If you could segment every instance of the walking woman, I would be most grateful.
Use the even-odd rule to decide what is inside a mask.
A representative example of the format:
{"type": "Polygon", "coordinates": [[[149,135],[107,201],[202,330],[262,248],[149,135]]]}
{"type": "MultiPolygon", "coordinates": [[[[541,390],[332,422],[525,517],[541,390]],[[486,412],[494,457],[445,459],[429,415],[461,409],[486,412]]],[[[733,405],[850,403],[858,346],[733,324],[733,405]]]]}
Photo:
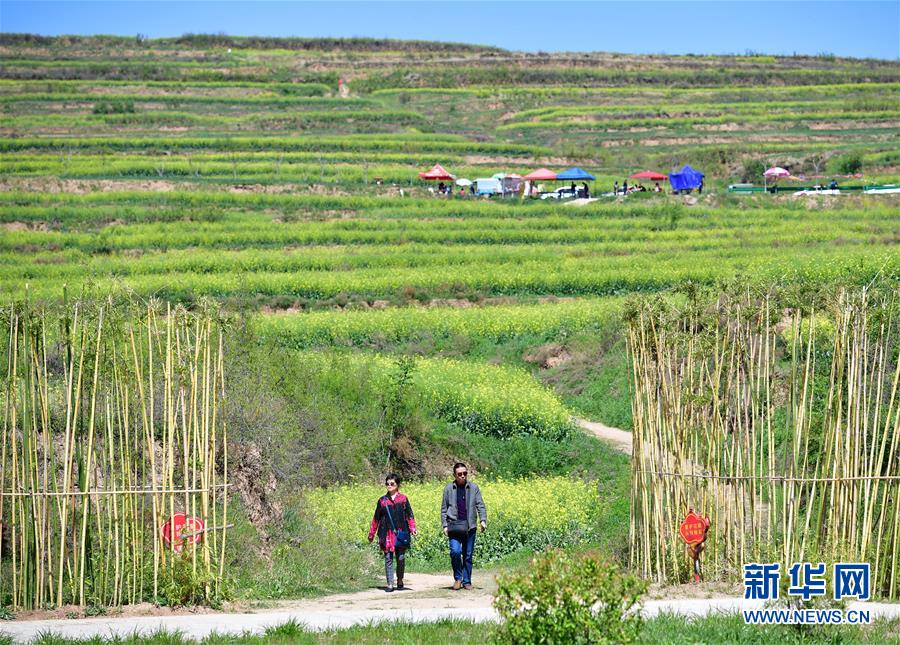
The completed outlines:
{"type": "Polygon", "coordinates": [[[394,473],[389,473],[385,480],[386,494],[378,500],[368,536],[369,543],[378,534],[380,547],[384,554],[386,579],[387,585],[385,591],[394,592],[394,562],[396,559],[397,590],[404,590],[405,551],[410,547],[410,535],[416,535],[416,525],[409,499],[399,491],[400,477],[394,473]]]}

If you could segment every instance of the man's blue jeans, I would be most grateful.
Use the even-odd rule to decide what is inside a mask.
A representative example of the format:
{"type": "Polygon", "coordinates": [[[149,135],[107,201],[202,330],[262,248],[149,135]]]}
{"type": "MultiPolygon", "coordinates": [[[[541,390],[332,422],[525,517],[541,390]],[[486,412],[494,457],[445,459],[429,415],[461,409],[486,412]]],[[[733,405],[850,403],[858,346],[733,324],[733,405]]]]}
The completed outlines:
{"type": "Polygon", "coordinates": [[[461,581],[464,585],[471,584],[472,568],[472,557],[476,539],[477,529],[470,529],[467,535],[457,535],[451,534],[449,541],[451,563],[453,568],[454,580],[461,581]]]}

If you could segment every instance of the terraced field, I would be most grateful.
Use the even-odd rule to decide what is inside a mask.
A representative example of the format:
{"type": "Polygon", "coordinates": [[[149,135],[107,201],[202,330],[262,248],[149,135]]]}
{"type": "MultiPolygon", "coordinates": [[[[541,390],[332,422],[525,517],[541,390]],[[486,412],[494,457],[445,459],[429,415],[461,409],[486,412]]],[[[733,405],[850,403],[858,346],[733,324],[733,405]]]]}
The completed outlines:
{"type": "MultiPolygon", "coordinates": [[[[791,286],[797,293],[900,276],[900,202],[897,195],[820,197],[728,194],[731,182],[762,182],[762,169],[777,164],[815,184],[836,178],[842,186],[900,182],[900,64],[894,61],[758,56],[650,56],[520,53],[467,45],[360,40],[237,38],[199,35],[160,40],[0,35],[0,301],[40,301],[111,293],[199,308],[212,298],[231,314],[228,374],[231,437],[255,450],[240,464],[262,463],[245,481],[277,481],[286,512],[282,521],[258,519],[281,512],[261,504],[251,522],[239,519],[230,562],[245,588],[268,597],[310,592],[308,562],[362,562],[356,527],[369,512],[369,487],[389,467],[424,483],[413,492],[428,500],[448,464],[463,458],[497,484],[497,504],[535,494],[534,473],[545,487],[572,487],[584,516],[555,532],[510,506],[498,532],[479,547],[496,562],[521,549],[589,543],[625,560],[628,460],[577,430],[575,415],[629,430],[632,407],[622,317],[633,294],[683,294],[698,285],[791,286]],[[597,176],[591,193],[599,195],[638,170],[672,171],[688,163],[707,173],[701,196],[646,192],[576,204],[537,200],[437,196],[416,175],[438,161],[459,178],[580,166],[597,176]],[[339,482],[353,485],[309,495],[317,514],[336,490],[349,522],[336,537],[299,512],[302,490],[339,482]]],[[[445,558],[439,531],[423,531],[421,562],[445,558]]]]}
{"type": "Polygon", "coordinates": [[[796,174],[833,175],[853,156],[862,164],[861,183],[898,180],[900,68],[895,62],[824,57],[731,57],[520,54],[479,47],[381,41],[279,40],[197,36],[155,41],[108,38],[48,38],[7,35],[0,38],[0,155],[0,270],[2,298],[55,298],[63,291],[123,289],[191,304],[206,296],[264,315],[255,328],[286,347],[401,347],[425,337],[506,343],[524,336],[547,343],[614,323],[622,295],[743,277],[758,281],[864,280],[897,270],[897,202],[881,197],[810,203],[790,199],[728,196],[723,187],[764,164],[783,164],[796,174]],[[581,164],[598,176],[596,193],[639,168],[668,170],[689,162],[708,172],[708,192],[694,205],[666,195],[640,194],[572,209],[557,203],[433,198],[415,175],[436,161],[465,177],[581,164]]]}

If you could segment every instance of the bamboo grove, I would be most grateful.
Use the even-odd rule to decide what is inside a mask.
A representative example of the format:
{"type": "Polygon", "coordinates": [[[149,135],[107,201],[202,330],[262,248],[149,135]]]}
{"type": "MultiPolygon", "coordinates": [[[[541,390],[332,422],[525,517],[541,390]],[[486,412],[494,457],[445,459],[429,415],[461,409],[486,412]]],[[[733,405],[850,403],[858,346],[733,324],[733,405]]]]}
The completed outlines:
{"type": "Polygon", "coordinates": [[[0,461],[0,600],[16,609],[80,604],[113,605],[157,600],[187,587],[194,601],[215,601],[222,593],[227,514],[226,486],[227,472],[226,428],[221,408],[224,397],[222,324],[212,306],[194,312],[157,302],[141,305],[109,299],[99,302],[78,301],[59,308],[39,308],[20,303],[3,308],[0,326],[5,360],[2,365],[2,453],[0,461]],[[170,543],[163,539],[161,527],[178,513],[202,519],[206,530],[180,533],[170,543]]]}
{"type": "Polygon", "coordinates": [[[706,298],[694,292],[681,304],[645,300],[630,307],[628,339],[633,362],[633,399],[634,431],[630,558],[634,569],[655,581],[686,581],[691,563],[679,535],[679,524],[690,508],[712,518],[702,562],[707,580],[739,577],[743,562],[781,562],[783,571],[794,562],[871,562],[874,593],[892,599],[900,598],[900,399],[897,394],[900,372],[896,286],[876,287],[843,290],[819,299],[820,307],[800,307],[783,293],[752,294],[745,286],[741,293],[706,298]]]}

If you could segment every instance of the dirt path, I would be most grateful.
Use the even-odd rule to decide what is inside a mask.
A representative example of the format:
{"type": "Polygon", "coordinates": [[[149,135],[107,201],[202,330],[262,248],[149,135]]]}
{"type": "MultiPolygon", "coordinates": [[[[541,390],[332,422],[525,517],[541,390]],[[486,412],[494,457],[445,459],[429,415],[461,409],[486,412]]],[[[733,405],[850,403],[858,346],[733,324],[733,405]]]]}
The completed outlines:
{"type": "Polygon", "coordinates": [[[583,419],[575,418],[577,425],[598,438],[610,444],[618,451],[631,455],[632,453],[632,437],[631,433],[615,428],[607,426],[599,422],[590,421],[583,419]]]}
{"type": "MultiPolygon", "coordinates": [[[[453,608],[427,607],[415,607],[405,604],[401,608],[357,609],[325,611],[287,610],[237,614],[209,614],[196,616],[140,617],[113,619],[109,618],[76,620],[15,621],[0,623],[0,638],[7,636],[14,642],[27,642],[49,633],[67,638],[130,637],[137,635],[149,635],[160,630],[177,631],[187,638],[202,639],[214,634],[221,635],[262,634],[266,629],[294,621],[318,631],[386,621],[430,622],[451,618],[478,622],[497,621],[499,617],[493,608],[473,605],[453,608]]],[[[747,600],[739,597],[650,600],[642,603],[641,614],[647,619],[663,613],[691,617],[698,617],[712,614],[735,613],[745,609],[762,609],[765,601],[747,600]]],[[[869,611],[872,618],[900,619],[900,604],[852,602],[846,609],[869,611]]]]}
{"type": "Polygon", "coordinates": [[[266,611],[316,612],[433,608],[445,609],[458,608],[490,608],[496,587],[495,572],[479,572],[477,568],[473,572],[473,589],[454,591],[452,587],[453,580],[449,572],[444,575],[420,573],[407,573],[404,578],[406,589],[387,594],[382,586],[374,587],[363,591],[302,600],[280,601],[272,604],[266,611]]]}

